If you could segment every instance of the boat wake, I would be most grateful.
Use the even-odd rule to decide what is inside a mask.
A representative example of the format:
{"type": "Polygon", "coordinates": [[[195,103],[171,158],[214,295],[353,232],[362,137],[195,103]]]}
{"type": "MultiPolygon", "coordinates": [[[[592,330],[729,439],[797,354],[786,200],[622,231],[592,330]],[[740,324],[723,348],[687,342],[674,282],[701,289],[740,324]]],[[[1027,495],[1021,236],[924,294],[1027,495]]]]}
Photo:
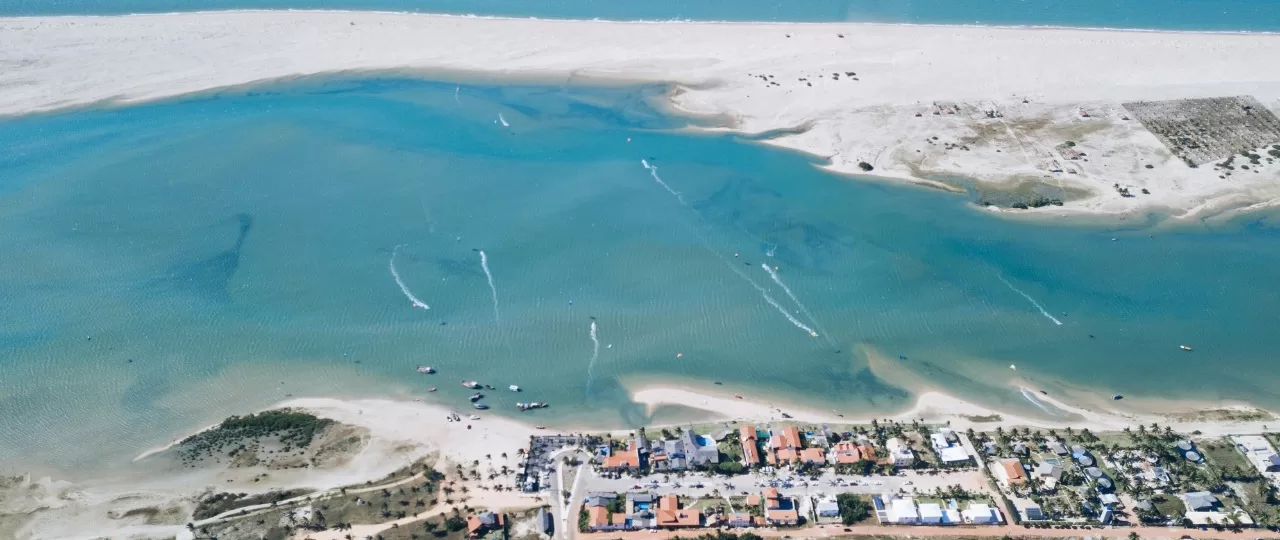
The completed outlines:
{"type": "Polygon", "coordinates": [[[600,344],[597,334],[597,323],[593,320],[590,325],[589,336],[593,344],[593,350],[589,362],[587,370],[586,396],[590,397],[591,390],[594,373],[594,365],[599,356],[600,344]]]}
{"type": "Polygon", "coordinates": [[[1032,391],[1024,387],[1020,387],[1019,390],[1023,397],[1045,413],[1054,416],[1062,416],[1061,411],[1053,407],[1047,405],[1036,397],[1032,391]]]}
{"type": "Polygon", "coordinates": [[[1062,322],[1050,314],[1042,305],[1029,295],[1016,287],[1002,276],[1001,274],[997,273],[997,277],[1007,286],[1012,290],[1022,296],[1036,308],[1037,308],[1042,315],[1050,320],[1057,325],[1062,325],[1062,322]]]}
{"type": "Polygon", "coordinates": [[[460,87],[460,85],[457,85],[455,89],[455,95],[454,93],[455,102],[459,104],[461,104],[459,97],[460,87]]]}
{"type": "MultiPolygon", "coordinates": [[[[759,292],[763,299],[785,317],[794,326],[806,332],[812,337],[819,337],[818,333],[798,319],[776,301],[766,290],[738,268],[738,265],[726,258],[723,254],[709,246],[707,240],[699,233],[695,232],[699,239],[703,248],[726,264],[731,271],[748,283],[759,292]]],[[[657,167],[650,164],[643,158],[640,163],[650,172],[651,177],[668,192],[677,198],[680,204],[688,208],[701,220],[702,216],[697,210],[690,207],[681,194],[669,186],[657,173],[657,167]]],[[[799,302],[787,289],[787,293],[798,306],[799,302]]],[[[812,319],[805,309],[807,317],[812,319]]],[[[775,275],[774,280],[780,282],[775,275]]]]}
{"type": "Polygon", "coordinates": [[[726,261],[732,271],[755,288],[765,301],[783,315],[794,326],[806,332],[812,337],[819,337],[818,333],[798,319],[777,302],[768,292],[765,288],[761,286],[731,263],[726,261]]]}
{"type": "Polygon", "coordinates": [[[650,172],[651,177],[667,191],[672,195],[676,197],[681,204],[687,206],[687,204],[681,193],[676,191],[667,184],[658,174],[657,167],[651,165],[644,159],[641,160],[643,167],[650,172]]]}
{"type": "Polygon", "coordinates": [[[483,250],[478,250],[482,269],[487,279],[488,285],[491,291],[492,304],[495,318],[495,322],[500,322],[499,302],[497,293],[495,283],[487,262],[487,256],[483,250]]]}
{"type": "Polygon", "coordinates": [[[399,250],[404,244],[394,247],[389,263],[390,272],[402,293],[411,303],[415,308],[430,309],[429,305],[417,298],[407,286],[397,271],[395,264],[395,258],[399,250]]]}
{"type": "Polygon", "coordinates": [[[504,116],[500,113],[499,112],[498,119],[499,121],[503,127],[510,127],[510,124],[505,120],[504,116]]]}
{"type": "MultiPolygon", "coordinates": [[[[802,314],[814,323],[825,335],[826,331],[822,327],[821,323],[810,313],[806,307],[791,290],[781,279],[777,272],[767,264],[761,262],[761,267],[765,270],[776,284],[781,287],[784,292],[799,308],[802,314]]],[[[817,338],[817,333],[812,335],[817,338]]]]}

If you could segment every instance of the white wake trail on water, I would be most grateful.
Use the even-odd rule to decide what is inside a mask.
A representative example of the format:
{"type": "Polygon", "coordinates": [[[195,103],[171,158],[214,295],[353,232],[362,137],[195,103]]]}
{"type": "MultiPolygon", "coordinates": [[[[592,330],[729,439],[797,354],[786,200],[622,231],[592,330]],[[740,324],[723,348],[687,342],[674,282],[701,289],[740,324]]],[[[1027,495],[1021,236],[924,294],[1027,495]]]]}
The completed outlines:
{"type": "Polygon", "coordinates": [[[457,85],[455,89],[455,93],[454,97],[456,103],[461,104],[459,97],[460,87],[460,85],[457,85]]]}
{"type": "Polygon", "coordinates": [[[644,159],[641,160],[643,167],[650,172],[651,177],[667,191],[672,195],[676,197],[679,202],[683,205],[687,205],[681,193],[676,191],[667,184],[658,174],[657,167],[651,165],[644,159]]]}
{"type": "Polygon", "coordinates": [[[478,250],[479,255],[482,268],[486,276],[489,288],[491,289],[491,294],[492,302],[495,318],[495,322],[500,322],[499,302],[495,284],[492,274],[489,268],[486,253],[482,250],[478,250]]]}
{"type": "Polygon", "coordinates": [[[796,327],[806,332],[812,337],[819,337],[818,333],[798,319],[777,302],[768,292],[766,289],[758,284],[729,261],[725,260],[726,263],[732,271],[755,288],[766,302],[774,308],[796,327]]]}
{"type": "Polygon", "coordinates": [[[1002,276],[1001,274],[997,273],[997,277],[1012,290],[1022,296],[1038,309],[1043,316],[1049,319],[1057,325],[1062,325],[1062,322],[1050,314],[1042,305],[1029,295],[1016,287],[1002,276]]]}
{"type": "Polygon", "coordinates": [[[399,249],[404,245],[398,245],[393,250],[389,263],[390,272],[402,293],[411,303],[415,308],[430,309],[429,305],[417,298],[402,279],[397,270],[395,264],[395,258],[399,249]]]}
{"type": "MultiPolygon", "coordinates": [[[[768,273],[771,278],[799,308],[802,314],[813,322],[816,327],[821,330],[823,335],[828,334],[818,320],[809,312],[807,308],[781,279],[777,272],[767,264],[761,263],[761,267],[768,273]]],[[[812,335],[817,338],[817,333],[812,335]]]]}
{"type": "Polygon", "coordinates": [[[594,375],[594,366],[599,356],[600,344],[597,334],[597,323],[593,320],[590,325],[589,336],[593,344],[593,351],[587,369],[588,376],[586,386],[586,396],[590,397],[591,388],[594,375]]]}
{"type": "Polygon", "coordinates": [[[1059,418],[1061,415],[1060,411],[1049,407],[1037,398],[1034,395],[1030,390],[1024,387],[1020,387],[1019,390],[1023,397],[1045,413],[1059,418]]]}
{"type": "Polygon", "coordinates": [[[503,127],[510,127],[510,125],[505,119],[501,113],[499,113],[498,118],[500,122],[503,127]]]}
{"type": "MultiPolygon", "coordinates": [[[[766,290],[738,268],[733,262],[727,259],[724,255],[710,247],[705,239],[699,234],[695,232],[702,244],[703,248],[726,264],[731,271],[755,288],[766,302],[774,308],[796,327],[806,332],[812,337],[819,337],[818,333],[798,319],[776,301],[766,290]]],[[[657,173],[657,168],[648,163],[644,158],[640,162],[650,173],[653,179],[678,200],[682,206],[688,208],[701,219],[703,217],[696,210],[689,207],[682,195],[665,183],[657,173]]]]}

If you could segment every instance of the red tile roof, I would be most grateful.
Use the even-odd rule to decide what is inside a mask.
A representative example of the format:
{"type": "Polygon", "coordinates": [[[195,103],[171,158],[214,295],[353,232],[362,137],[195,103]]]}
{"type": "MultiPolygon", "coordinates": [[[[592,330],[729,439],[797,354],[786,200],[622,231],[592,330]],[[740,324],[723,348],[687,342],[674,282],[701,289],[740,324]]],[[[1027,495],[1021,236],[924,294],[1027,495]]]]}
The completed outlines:
{"type": "Polygon", "coordinates": [[[825,456],[823,452],[820,448],[809,448],[800,450],[799,455],[800,461],[807,463],[825,464],[826,462],[825,456]]]}
{"type": "Polygon", "coordinates": [[[859,462],[862,458],[860,450],[854,442],[841,442],[834,445],[834,450],[833,452],[836,463],[841,464],[851,464],[859,462]]]}

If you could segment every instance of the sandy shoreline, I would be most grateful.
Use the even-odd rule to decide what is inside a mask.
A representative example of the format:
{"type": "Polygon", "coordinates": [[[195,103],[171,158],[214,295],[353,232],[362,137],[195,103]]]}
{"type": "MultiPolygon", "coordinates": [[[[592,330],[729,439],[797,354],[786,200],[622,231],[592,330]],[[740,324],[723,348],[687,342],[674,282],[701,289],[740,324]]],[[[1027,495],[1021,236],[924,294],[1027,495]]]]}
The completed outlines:
{"type": "MultiPolygon", "coordinates": [[[[263,492],[272,489],[311,488],[319,490],[355,485],[380,478],[417,460],[436,456],[436,470],[451,470],[454,464],[518,468],[518,450],[527,446],[529,436],[582,430],[537,430],[520,420],[488,414],[477,420],[447,421],[450,407],[422,402],[369,399],[302,398],[289,400],[270,407],[299,409],[368,431],[367,441],[350,458],[333,467],[266,471],[255,468],[203,470],[78,485],[46,479],[31,480],[20,496],[0,507],[0,525],[7,520],[25,521],[15,532],[18,538],[93,538],[105,531],[140,532],[138,523],[109,518],[140,506],[193,508],[195,498],[207,490],[263,492]],[[256,477],[270,471],[270,481],[259,482],[256,477]]],[[[1180,420],[1170,415],[1140,414],[1072,404],[1041,393],[1036,398],[1070,415],[1068,419],[1048,420],[1010,414],[929,389],[919,394],[914,405],[907,410],[873,417],[881,421],[945,423],[957,429],[993,430],[997,427],[1071,428],[1110,431],[1156,422],[1187,434],[1198,430],[1205,437],[1261,432],[1268,421],[1180,420]]],[[[840,425],[869,423],[873,418],[796,406],[783,400],[741,399],[720,390],[681,385],[668,381],[626,385],[633,401],[653,411],[661,406],[679,406],[703,412],[705,421],[736,420],[765,423],[783,421],[840,425]]],[[[471,506],[524,507],[539,504],[539,499],[518,494],[483,491],[478,482],[471,506]]],[[[149,534],[181,534],[182,526],[144,526],[149,534]]],[[[140,462],[164,449],[152,449],[139,456],[140,462]]]]}
{"type": "Polygon", "coordinates": [[[1252,407],[1237,405],[1226,406],[1213,409],[1263,413],[1272,416],[1271,420],[1239,421],[1210,419],[1190,421],[1181,418],[1194,415],[1195,409],[1177,409],[1167,414],[1142,413],[1069,403],[1031,388],[1021,387],[1040,401],[1066,414],[1062,419],[1033,418],[987,407],[938,391],[931,390],[920,392],[914,405],[904,411],[869,416],[852,414],[844,415],[837,411],[818,411],[780,401],[764,401],[695,387],[665,384],[643,384],[629,388],[632,400],[653,410],[662,406],[680,406],[705,411],[717,419],[764,422],[777,421],[840,424],[868,424],[871,420],[909,422],[915,420],[980,431],[997,428],[1028,427],[1047,429],[1089,429],[1093,431],[1116,431],[1154,423],[1171,426],[1175,431],[1190,433],[1198,431],[1204,436],[1263,433],[1267,425],[1276,425],[1278,417],[1273,413],[1252,407]],[[784,411],[791,419],[783,418],[784,411]]]}
{"type": "Polygon", "coordinates": [[[1280,108],[1280,73],[1260,68],[1280,55],[1280,34],[1194,33],[1084,29],[838,23],[628,22],[519,19],[377,12],[307,11],[236,11],[117,16],[0,18],[0,116],[108,102],[133,102],[316,74],[390,72],[564,83],[605,81],[673,84],[672,107],[683,112],[731,119],[732,130],[754,134],[805,127],[765,141],[829,159],[833,172],[860,174],[865,160],[879,177],[936,186],[931,176],[968,177],[983,193],[1015,191],[1034,185],[1059,192],[1067,206],[1036,211],[1048,216],[1135,215],[1158,209],[1186,218],[1273,205],[1280,197],[1280,164],[1222,183],[1212,168],[1189,169],[1135,121],[1122,120],[1124,101],[1250,95],[1272,109],[1280,108]],[[1059,145],[1069,139],[1090,158],[1067,163],[1059,145]],[[1151,193],[1126,199],[1110,188],[1118,183],[1151,193]],[[997,120],[982,114],[993,109],[1002,114],[997,120]],[[1058,165],[1076,172],[1049,173],[1058,165]]]}

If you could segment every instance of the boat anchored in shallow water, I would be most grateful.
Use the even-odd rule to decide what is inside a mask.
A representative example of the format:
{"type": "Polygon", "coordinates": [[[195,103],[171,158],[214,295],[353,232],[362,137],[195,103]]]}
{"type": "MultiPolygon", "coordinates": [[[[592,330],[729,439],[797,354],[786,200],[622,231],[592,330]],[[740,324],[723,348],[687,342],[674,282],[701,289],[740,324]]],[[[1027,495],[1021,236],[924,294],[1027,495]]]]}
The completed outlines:
{"type": "Polygon", "coordinates": [[[469,397],[470,401],[475,402],[483,398],[483,394],[480,393],[476,393],[469,397]]]}
{"type": "Polygon", "coordinates": [[[1181,345],[1178,347],[1182,350],[1187,351],[1191,351],[1193,350],[1192,347],[1191,347],[1187,345],[1181,345]]]}
{"type": "Polygon", "coordinates": [[[424,374],[433,374],[437,371],[433,367],[429,366],[418,366],[416,369],[417,373],[424,374]]]}
{"type": "Polygon", "coordinates": [[[513,384],[509,386],[509,390],[513,392],[520,392],[521,390],[519,386],[513,384]]]}
{"type": "Polygon", "coordinates": [[[517,403],[517,410],[523,411],[542,408],[546,408],[548,405],[544,402],[532,402],[528,403],[517,403]]]}
{"type": "Polygon", "coordinates": [[[467,381],[465,380],[460,383],[463,387],[471,389],[480,389],[482,385],[476,381],[467,381]]]}
{"type": "Polygon", "coordinates": [[[485,404],[481,403],[474,403],[473,406],[476,409],[481,410],[485,410],[489,409],[489,406],[485,404]]]}

